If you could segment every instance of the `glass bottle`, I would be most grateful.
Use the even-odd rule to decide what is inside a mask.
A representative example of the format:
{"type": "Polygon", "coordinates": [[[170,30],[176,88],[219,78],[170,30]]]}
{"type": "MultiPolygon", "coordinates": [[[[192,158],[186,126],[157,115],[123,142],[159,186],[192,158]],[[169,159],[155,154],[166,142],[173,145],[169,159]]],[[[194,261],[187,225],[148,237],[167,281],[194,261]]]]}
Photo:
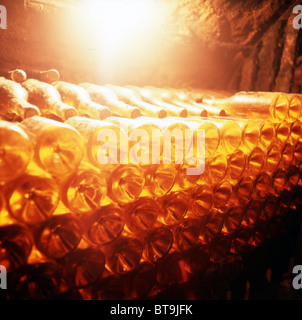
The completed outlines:
{"type": "Polygon", "coordinates": [[[103,170],[110,170],[118,164],[124,163],[128,163],[128,137],[122,128],[108,121],[90,119],[85,117],[72,117],[64,123],[74,128],[81,136],[83,138],[86,152],[85,152],[83,160],[88,163],[92,164],[94,166],[103,170]]]}
{"type": "Polygon", "coordinates": [[[34,172],[32,173],[28,172],[21,176],[8,186],[5,193],[7,209],[10,215],[18,221],[30,225],[37,225],[51,217],[58,206],[59,202],[59,188],[55,180],[46,174],[41,175],[41,172],[34,172]]]}
{"type": "Polygon", "coordinates": [[[54,259],[60,259],[64,257],[76,249],[78,245],[82,238],[82,228],[79,220],[72,214],[68,213],[64,214],[56,215],[44,222],[39,228],[37,232],[36,239],[36,244],[39,251],[49,258],[54,259]]]}
{"type": "Polygon", "coordinates": [[[210,100],[204,99],[202,103],[213,105],[217,107],[222,106],[225,110],[227,114],[235,117],[239,117],[253,119],[263,119],[265,118],[277,123],[285,120],[288,114],[289,103],[288,99],[285,94],[281,93],[273,92],[255,92],[241,91],[243,92],[238,92],[232,96],[224,99],[220,99],[210,100]]]}
{"type": "Polygon", "coordinates": [[[128,88],[109,84],[105,86],[113,91],[117,96],[119,100],[120,100],[132,106],[139,108],[144,116],[152,117],[157,118],[165,118],[167,115],[167,111],[163,108],[146,102],[142,100],[140,96],[132,90],[128,88]]]}
{"type": "Polygon", "coordinates": [[[214,199],[215,195],[214,194],[213,188],[207,184],[203,184],[193,189],[191,193],[192,201],[190,201],[190,210],[195,218],[202,218],[207,214],[208,214],[213,204],[214,199]]]}
{"type": "Polygon", "coordinates": [[[28,97],[27,92],[20,84],[14,81],[3,78],[0,81],[0,111],[1,109],[0,115],[5,118],[10,119],[14,118],[15,116],[19,116],[21,120],[31,117],[35,115],[40,115],[40,110],[34,105],[30,104],[27,100],[28,97]]]}
{"type": "Polygon", "coordinates": [[[93,84],[89,83],[81,83],[79,86],[85,89],[88,93],[92,101],[102,105],[108,106],[111,111],[112,115],[129,118],[136,118],[142,115],[140,109],[134,106],[129,105],[118,99],[117,95],[113,91],[106,87],[93,84]]]}
{"type": "Polygon", "coordinates": [[[34,159],[39,166],[54,176],[64,176],[73,172],[81,162],[84,154],[84,142],[82,137],[78,131],[77,131],[71,126],[65,123],[61,123],[57,121],[36,116],[23,120],[20,126],[27,134],[31,139],[34,149],[34,159]]]}
{"type": "Polygon", "coordinates": [[[18,223],[11,223],[13,224],[5,225],[0,227],[0,265],[5,266],[8,273],[26,264],[32,249],[34,241],[32,234],[29,228],[25,226],[18,223]]]}
{"type": "MultiPolygon", "coordinates": [[[[146,102],[156,106],[161,107],[167,111],[167,116],[171,116],[187,118],[188,112],[186,108],[177,106],[172,104],[170,104],[162,100],[158,94],[153,90],[148,89],[135,86],[128,86],[126,87],[132,90],[136,93],[146,102]]],[[[200,111],[199,114],[200,116],[200,111]]]]}
{"type": "Polygon", "coordinates": [[[72,212],[80,215],[89,213],[95,210],[100,208],[104,201],[106,197],[107,193],[107,182],[106,178],[102,173],[98,171],[93,168],[85,167],[80,167],[78,170],[69,176],[66,182],[62,185],[61,192],[61,197],[63,202],[68,209],[72,212]]]}
{"type": "Polygon", "coordinates": [[[88,237],[89,241],[98,246],[101,246],[109,244],[113,242],[120,237],[124,229],[125,223],[125,212],[122,208],[115,204],[109,204],[102,207],[95,211],[85,219],[81,219],[85,233],[88,237]]]}
{"type": "Polygon", "coordinates": [[[152,94],[157,96],[160,100],[165,102],[176,106],[180,108],[184,108],[187,112],[187,114],[190,118],[191,116],[206,117],[208,114],[207,109],[200,105],[196,105],[192,102],[187,99],[185,95],[176,93],[175,91],[168,89],[163,90],[163,89],[148,86],[143,88],[152,92],[152,94]]]}
{"type": "Polygon", "coordinates": [[[78,289],[87,287],[96,284],[101,277],[105,270],[105,257],[102,251],[96,248],[91,247],[82,249],[78,248],[72,252],[68,255],[63,263],[65,280],[67,278],[67,282],[71,288],[76,288],[78,289]]]}
{"type": "Polygon", "coordinates": [[[120,165],[111,172],[108,178],[107,187],[108,192],[107,194],[110,199],[115,202],[122,205],[133,202],[137,200],[141,194],[144,188],[145,180],[142,169],[138,166],[130,165],[120,165]]]}
{"type": "Polygon", "coordinates": [[[160,215],[158,219],[165,224],[169,226],[179,223],[185,216],[189,208],[189,197],[186,192],[180,191],[172,192],[161,198],[157,198],[156,200],[161,208],[160,215]]]}
{"type": "Polygon", "coordinates": [[[90,118],[95,119],[103,120],[111,115],[110,109],[106,106],[96,103],[91,100],[87,91],[83,88],[77,85],[70,83],[62,81],[56,81],[51,84],[57,89],[61,96],[62,101],[67,104],[74,107],[78,112],[79,116],[86,116],[90,118]]]}
{"type": "Polygon", "coordinates": [[[154,227],[158,217],[160,214],[160,208],[157,203],[153,198],[145,197],[141,197],[136,201],[125,207],[126,213],[125,215],[126,219],[126,226],[131,232],[135,234],[144,236],[145,233],[150,231],[154,227]]]}
{"type": "Polygon", "coordinates": [[[39,108],[42,115],[53,114],[60,117],[64,121],[69,118],[77,115],[77,110],[73,107],[62,102],[61,97],[59,93],[55,88],[55,87],[50,84],[34,79],[28,79],[21,83],[22,87],[25,88],[28,94],[28,101],[39,108]]]}
{"type": "Polygon", "coordinates": [[[157,261],[166,257],[171,250],[173,243],[174,238],[173,233],[169,227],[164,226],[160,226],[155,228],[149,232],[145,239],[144,244],[143,258],[144,258],[153,263],[157,261]]]}
{"type": "Polygon", "coordinates": [[[143,243],[138,239],[132,236],[122,236],[108,248],[108,252],[105,252],[106,260],[106,266],[112,273],[117,274],[124,274],[132,270],[138,266],[141,260],[143,251],[143,243]]]}
{"type": "Polygon", "coordinates": [[[16,124],[5,121],[0,121],[0,184],[13,180],[23,173],[24,173],[32,157],[33,151],[28,135],[16,124]]]}

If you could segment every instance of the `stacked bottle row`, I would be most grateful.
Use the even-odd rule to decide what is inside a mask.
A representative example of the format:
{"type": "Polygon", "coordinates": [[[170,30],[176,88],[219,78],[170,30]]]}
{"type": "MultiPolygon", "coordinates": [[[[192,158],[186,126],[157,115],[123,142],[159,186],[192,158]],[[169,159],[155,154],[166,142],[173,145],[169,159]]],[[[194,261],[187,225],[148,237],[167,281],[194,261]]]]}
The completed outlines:
{"type": "MultiPolygon", "coordinates": [[[[174,284],[186,281],[209,262],[221,262],[229,252],[238,253],[248,245],[258,245],[264,236],[263,227],[277,217],[282,217],[291,206],[299,205],[301,152],[301,128],[298,117],[293,121],[287,117],[287,110],[283,119],[259,118],[255,120],[241,118],[213,116],[207,118],[170,116],[164,119],[147,116],[132,118],[109,116],[102,120],[86,116],[71,116],[64,122],[38,116],[29,117],[18,124],[1,120],[2,151],[1,158],[1,193],[3,201],[1,215],[4,254],[0,262],[13,270],[12,280],[16,289],[25,273],[30,274],[34,281],[38,276],[49,277],[49,290],[53,289],[57,294],[74,289],[86,298],[107,298],[113,286],[117,286],[116,298],[122,289],[124,298],[138,298],[148,293],[152,296],[174,284]],[[176,136],[172,145],[175,151],[170,163],[150,164],[154,156],[150,150],[152,139],[136,141],[127,140],[136,129],[144,129],[148,134],[157,129],[162,133],[176,128],[181,131],[205,129],[205,171],[201,174],[187,175],[187,169],[193,166],[189,163],[179,164],[176,158],[178,145],[191,146],[192,141],[184,135],[176,136]],[[98,133],[104,129],[109,129],[116,133],[119,162],[125,155],[138,162],[145,158],[146,163],[122,164],[100,164],[100,143],[98,133]]],[[[109,160],[116,153],[108,154],[106,149],[101,149],[109,160]]],[[[158,153],[159,159],[163,161],[163,153],[158,153]]],[[[11,296],[20,294],[17,289],[11,296]]],[[[183,149],[184,155],[190,150],[183,149]]]]}

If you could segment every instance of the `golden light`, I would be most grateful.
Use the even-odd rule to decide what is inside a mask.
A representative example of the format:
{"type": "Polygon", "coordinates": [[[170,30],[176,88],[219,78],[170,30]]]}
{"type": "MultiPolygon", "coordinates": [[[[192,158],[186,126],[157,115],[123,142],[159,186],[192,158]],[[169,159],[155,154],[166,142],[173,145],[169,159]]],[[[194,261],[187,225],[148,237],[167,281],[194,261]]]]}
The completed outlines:
{"type": "Polygon", "coordinates": [[[88,1],[82,2],[73,8],[73,22],[78,20],[77,27],[79,31],[78,35],[80,42],[83,41],[83,44],[89,42],[91,49],[97,53],[97,64],[102,66],[102,74],[105,68],[112,71],[111,67],[122,61],[126,61],[126,63],[131,63],[139,57],[146,57],[155,48],[155,43],[160,37],[162,30],[161,26],[164,21],[165,10],[157,1],[151,0],[117,0],[109,1],[105,0],[97,1],[88,1]]]}

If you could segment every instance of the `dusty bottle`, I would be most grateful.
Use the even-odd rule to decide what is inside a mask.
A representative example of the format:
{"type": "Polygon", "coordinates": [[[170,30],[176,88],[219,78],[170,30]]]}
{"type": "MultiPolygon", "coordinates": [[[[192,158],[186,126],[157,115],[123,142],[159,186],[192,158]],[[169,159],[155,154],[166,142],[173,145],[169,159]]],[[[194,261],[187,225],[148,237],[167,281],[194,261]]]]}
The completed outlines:
{"type": "Polygon", "coordinates": [[[187,89],[183,90],[177,89],[173,89],[173,93],[174,91],[177,95],[177,98],[181,101],[188,103],[196,107],[206,110],[208,114],[209,117],[217,116],[221,117],[226,115],[225,110],[222,108],[218,108],[203,104],[203,100],[205,99],[224,98],[232,96],[235,92],[231,91],[218,91],[195,89],[197,90],[187,89]]]}
{"type": "Polygon", "coordinates": [[[262,170],[265,163],[265,155],[264,151],[260,148],[259,147],[255,147],[247,156],[247,163],[246,167],[247,173],[251,176],[255,176],[262,170]]]}
{"type": "Polygon", "coordinates": [[[133,300],[134,299],[143,299],[144,297],[148,297],[148,294],[156,283],[156,268],[153,263],[143,262],[126,277],[125,282],[124,288],[125,294],[125,299],[133,300]]]}
{"type": "Polygon", "coordinates": [[[7,209],[11,216],[15,218],[18,221],[30,225],[37,225],[48,219],[52,216],[58,205],[59,201],[59,188],[55,180],[51,177],[45,174],[41,175],[41,172],[34,172],[32,173],[25,173],[8,186],[5,195],[6,199],[7,209]]]}
{"type": "Polygon", "coordinates": [[[0,184],[13,180],[25,171],[29,163],[33,153],[33,149],[28,136],[19,126],[13,123],[6,121],[0,121],[0,184]]]}
{"type": "Polygon", "coordinates": [[[204,151],[201,151],[204,153],[205,157],[212,156],[216,151],[219,145],[220,141],[220,132],[219,128],[212,119],[203,118],[189,117],[191,118],[184,119],[182,122],[187,125],[190,130],[192,130],[193,134],[193,142],[194,140],[198,143],[201,143],[200,142],[196,140],[198,139],[197,130],[204,130],[204,143],[202,142],[200,146],[200,147],[204,148],[204,151]]]}
{"type": "Polygon", "coordinates": [[[213,188],[207,184],[202,184],[192,190],[192,200],[194,201],[190,201],[190,208],[192,213],[195,218],[202,218],[207,214],[208,214],[213,204],[214,197],[213,188]]]}
{"type": "Polygon", "coordinates": [[[36,238],[36,243],[38,250],[48,257],[52,259],[59,259],[64,257],[71,252],[76,249],[82,237],[82,228],[80,222],[74,215],[69,213],[65,214],[56,215],[46,221],[41,225],[37,231],[36,238]]]}
{"type": "Polygon", "coordinates": [[[200,238],[201,243],[207,244],[211,244],[217,237],[220,233],[223,226],[225,215],[221,210],[216,209],[212,209],[207,215],[206,220],[201,227],[200,238]]]}
{"type": "Polygon", "coordinates": [[[145,181],[145,188],[142,193],[142,195],[160,197],[166,196],[165,195],[170,192],[174,185],[177,173],[176,167],[172,163],[171,165],[167,164],[161,164],[157,165],[156,164],[144,167],[143,166],[144,171],[145,181]]]}
{"type": "Polygon", "coordinates": [[[128,237],[122,237],[117,240],[108,250],[105,254],[106,258],[106,265],[110,271],[116,274],[123,274],[128,272],[132,270],[138,266],[142,257],[143,249],[143,243],[138,239],[134,237],[126,236],[128,237]]]}
{"type": "Polygon", "coordinates": [[[92,248],[77,249],[67,256],[64,262],[64,275],[67,280],[67,282],[71,288],[84,288],[91,285],[96,283],[100,279],[102,275],[105,270],[105,257],[102,251],[98,249],[90,247],[92,248]]]}
{"type": "Polygon", "coordinates": [[[295,144],[299,141],[301,140],[302,136],[302,123],[301,121],[297,119],[291,123],[290,130],[290,139],[289,139],[291,143],[295,144]]]}
{"type": "Polygon", "coordinates": [[[251,200],[247,205],[244,210],[244,217],[242,221],[242,226],[248,228],[253,228],[257,222],[260,215],[263,209],[263,201],[255,200],[251,200]]]}
{"type": "Polygon", "coordinates": [[[158,264],[157,269],[157,282],[162,286],[165,288],[171,287],[172,285],[181,284],[179,283],[185,282],[185,274],[184,276],[185,271],[183,259],[179,253],[173,253],[169,255],[158,264]]]}
{"type": "Polygon", "coordinates": [[[101,173],[93,168],[84,167],[79,169],[71,175],[63,185],[61,189],[61,193],[62,199],[67,208],[72,212],[80,215],[89,213],[101,207],[102,204],[107,194],[107,184],[106,177],[101,173]]]}
{"type": "Polygon", "coordinates": [[[176,224],[180,222],[185,216],[188,210],[189,206],[189,197],[185,192],[179,191],[177,192],[171,192],[165,196],[156,200],[158,202],[162,209],[159,214],[160,214],[159,219],[161,221],[168,226],[176,224]]]}
{"type": "Polygon", "coordinates": [[[269,174],[265,172],[260,172],[255,178],[254,183],[254,187],[253,194],[252,196],[256,199],[260,200],[265,198],[269,192],[271,184],[271,178],[269,174]]]}
{"type": "Polygon", "coordinates": [[[230,182],[226,179],[223,180],[214,187],[213,193],[214,197],[213,202],[213,207],[216,208],[220,209],[225,207],[229,201],[230,197],[231,199],[232,191],[232,186],[230,182]]]}
{"type": "Polygon", "coordinates": [[[27,263],[27,259],[31,252],[33,246],[34,240],[30,230],[27,227],[20,224],[15,223],[10,225],[0,226],[0,264],[6,267],[8,273],[17,268],[27,263]]]}
{"type": "Polygon", "coordinates": [[[150,232],[154,226],[160,213],[160,208],[157,204],[157,202],[152,198],[147,197],[143,197],[125,207],[126,213],[125,215],[126,219],[126,226],[131,232],[135,234],[145,236],[146,232],[150,232]]]}
{"type": "Polygon", "coordinates": [[[234,181],[238,181],[241,177],[243,173],[245,170],[247,162],[247,158],[245,154],[242,150],[238,149],[228,156],[228,159],[227,170],[225,178],[234,181]]]}
{"type": "Polygon", "coordinates": [[[113,91],[118,97],[118,99],[132,106],[139,108],[144,116],[159,118],[165,118],[167,115],[167,111],[163,108],[154,105],[143,101],[139,95],[132,90],[128,88],[109,84],[110,85],[106,85],[106,87],[113,91]]]}
{"type": "Polygon", "coordinates": [[[241,205],[245,205],[249,200],[254,190],[254,182],[252,177],[248,176],[243,176],[238,182],[233,185],[233,193],[231,199],[232,203],[238,203],[241,205]]]}
{"type": "Polygon", "coordinates": [[[89,240],[94,244],[98,246],[102,246],[111,243],[120,237],[124,229],[125,221],[125,212],[122,208],[115,204],[110,204],[102,207],[95,211],[86,219],[82,221],[85,232],[89,240]]]}
{"type": "Polygon", "coordinates": [[[137,200],[141,194],[144,188],[145,178],[144,178],[142,169],[138,166],[130,165],[120,165],[111,172],[108,178],[107,186],[108,194],[109,198],[119,204],[125,204],[133,202],[137,200]]]}
{"type": "Polygon", "coordinates": [[[141,112],[139,108],[129,105],[118,99],[117,95],[110,89],[103,86],[100,86],[89,83],[80,83],[80,87],[84,88],[88,93],[92,101],[102,105],[108,106],[111,111],[112,115],[116,115],[121,117],[132,118],[136,118],[141,116],[141,112]]]}
{"type": "Polygon", "coordinates": [[[214,263],[223,263],[227,258],[231,250],[232,242],[232,237],[229,235],[220,235],[216,240],[212,248],[211,247],[210,257],[210,261],[214,263]]]}
{"type": "Polygon", "coordinates": [[[290,125],[291,124],[286,121],[283,121],[275,125],[275,144],[279,145],[281,147],[287,142],[290,137],[290,133],[291,129],[290,125]]]}
{"type": "Polygon", "coordinates": [[[225,154],[217,152],[211,157],[207,159],[206,158],[205,169],[203,173],[200,177],[201,180],[209,183],[212,185],[214,185],[222,181],[225,176],[227,172],[227,157],[225,154]]]}
{"type": "Polygon", "coordinates": [[[140,117],[136,119],[131,119],[119,117],[110,117],[105,120],[111,122],[123,130],[126,134],[128,138],[128,144],[129,162],[133,164],[147,165],[160,163],[160,158],[162,154],[162,121],[154,121],[154,119],[149,117],[140,117]]]}
{"type": "MultiPolygon", "coordinates": [[[[161,99],[159,94],[153,90],[148,89],[134,86],[130,86],[126,87],[129,88],[135,92],[146,102],[154,105],[160,107],[164,108],[167,112],[167,116],[183,117],[183,118],[187,117],[188,113],[189,112],[185,109],[187,108],[177,106],[166,102],[161,99]]],[[[200,116],[200,111],[199,114],[200,116]]]]}
{"type": "Polygon", "coordinates": [[[288,99],[285,94],[272,92],[247,92],[243,91],[239,92],[228,98],[222,99],[208,100],[204,99],[203,103],[212,105],[217,107],[222,106],[225,110],[227,114],[231,116],[244,118],[255,119],[269,119],[273,122],[277,123],[285,120],[288,114],[289,103],[288,99]]]}
{"type": "Polygon", "coordinates": [[[286,171],[280,168],[279,168],[275,170],[275,171],[272,175],[272,186],[273,194],[279,196],[281,193],[287,186],[288,175],[286,171]]]}
{"type": "Polygon", "coordinates": [[[298,119],[301,115],[302,106],[302,102],[298,95],[294,94],[295,93],[289,94],[291,93],[286,93],[286,95],[289,101],[289,106],[287,119],[289,122],[293,122],[298,119]]]}
{"type": "Polygon", "coordinates": [[[20,117],[21,120],[27,118],[37,115],[40,115],[40,112],[37,106],[31,104],[27,101],[28,97],[27,92],[20,84],[14,81],[5,79],[0,79],[0,111],[1,109],[0,115],[8,119],[11,119],[17,116],[20,117]]]}
{"type": "Polygon", "coordinates": [[[273,172],[278,166],[280,162],[281,158],[281,151],[279,147],[277,145],[273,144],[267,151],[265,158],[265,165],[264,167],[267,172],[273,172]]]}
{"type": "Polygon", "coordinates": [[[78,110],[79,116],[86,116],[93,119],[97,119],[102,120],[106,118],[112,114],[108,107],[94,102],[91,100],[87,91],[79,86],[74,84],[62,81],[58,81],[51,84],[57,89],[61,96],[62,101],[67,104],[72,106],[78,110]]]}
{"type": "Polygon", "coordinates": [[[223,223],[221,231],[222,234],[231,235],[232,235],[240,228],[242,220],[244,216],[244,212],[242,207],[237,205],[229,205],[227,209],[226,210],[226,214],[223,223]]]}
{"type": "Polygon", "coordinates": [[[294,159],[295,151],[295,147],[290,143],[286,143],[283,147],[281,151],[281,156],[280,167],[281,167],[286,170],[292,163],[294,159]]]}
{"type": "Polygon", "coordinates": [[[206,117],[208,114],[207,109],[202,107],[204,106],[196,105],[190,101],[183,95],[178,94],[172,90],[168,90],[168,89],[165,90],[153,87],[145,87],[144,89],[150,90],[152,94],[152,95],[156,95],[159,99],[169,104],[171,104],[184,109],[187,111],[187,115],[190,117],[191,116],[206,117]]]}
{"type": "Polygon", "coordinates": [[[84,157],[85,162],[89,163],[103,170],[114,167],[118,164],[123,163],[128,163],[128,137],[122,128],[112,123],[106,121],[90,119],[85,117],[72,117],[64,123],[74,128],[83,138],[86,149],[84,157]]]}
{"type": "Polygon", "coordinates": [[[63,176],[69,174],[75,170],[83,158],[84,152],[84,142],[79,132],[77,131],[71,126],[65,123],[61,123],[57,121],[36,116],[23,120],[20,126],[27,134],[30,138],[33,144],[34,150],[34,159],[39,166],[55,176],[63,176]]]}
{"type": "Polygon", "coordinates": [[[42,115],[48,115],[53,114],[59,117],[64,121],[69,118],[77,115],[77,110],[73,107],[62,102],[61,97],[58,91],[50,84],[34,79],[28,79],[21,84],[23,88],[27,89],[28,95],[28,101],[39,108],[42,115]]]}
{"type": "Polygon", "coordinates": [[[293,164],[298,165],[298,166],[302,164],[302,142],[297,142],[294,147],[294,155],[293,164]]]}
{"type": "Polygon", "coordinates": [[[176,247],[179,252],[186,251],[190,249],[191,249],[198,244],[199,238],[201,231],[202,224],[200,220],[189,218],[185,218],[181,223],[179,226],[177,226],[174,232],[175,241],[176,247]]]}
{"type": "Polygon", "coordinates": [[[144,247],[143,256],[149,261],[154,263],[155,262],[166,257],[169,253],[172,247],[174,238],[173,233],[170,228],[165,226],[161,226],[153,229],[146,237],[144,243],[144,247]]]}
{"type": "Polygon", "coordinates": [[[212,120],[215,125],[219,130],[220,139],[220,143],[218,147],[218,151],[223,153],[230,154],[234,152],[240,146],[242,139],[243,130],[240,126],[236,119],[234,120],[226,118],[213,118],[213,120],[212,120]]]}
{"type": "Polygon", "coordinates": [[[61,268],[57,263],[48,261],[50,262],[43,262],[24,265],[13,273],[9,279],[8,288],[9,292],[8,293],[10,300],[50,300],[54,299],[59,295],[67,291],[67,287],[61,268]]]}

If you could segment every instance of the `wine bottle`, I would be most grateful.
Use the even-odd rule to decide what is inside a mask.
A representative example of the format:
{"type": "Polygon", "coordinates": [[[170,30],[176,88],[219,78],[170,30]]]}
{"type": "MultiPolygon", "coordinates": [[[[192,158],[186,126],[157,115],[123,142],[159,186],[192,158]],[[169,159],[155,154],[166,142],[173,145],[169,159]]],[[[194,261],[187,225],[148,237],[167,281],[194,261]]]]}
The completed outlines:
{"type": "Polygon", "coordinates": [[[90,98],[88,92],[83,88],[77,85],[70,83],[62,81],[56,81],[51,84],[57,89],[61,96],[62,101],[67,104],[77,109],[79,116],[86,116],[93,119],[97,119],[102,120],[106,118],[112,114],[108,107],[94,102],[90,98]]]}
{"type": "Polygon", "coordinates": [[[55,176],[63,176],[72,173],[79,166],[84,154],[84,142],[79,132],[77,131],[70,125],[46,118],[36,116],[23,120],[20,126],[27,134],[30,138],[32,142],[34,150],[34,159],[39,166],[50,173],[55,176]]]}
{"type": "Polygon", "coordinates": [[[136,118],[142,115],[141,110],[137,107],[129,105],[118,99],[118,98],[114,91],[109,89],[104,86],[101,86],[89,83],[81,83],[79,86],[85,89],[88,93],[92,101],[102,105],[108,106],[111,111],[112,115],[129,118],[136,118]]]}
{"type": "Polygon", "coordinates": [[[17,124],[11,123],[7,121],[0,121],[0,139],[1,143],[0,162],[0,184],[2,184],[13,180],[19,176],[24,173],[32,157],[33,153],[33,149],[28,136],[17,124]]]}
{"type": "Polygon", "coordinates": [[[0,81],[0,115],[5,118],[9,120],[19,117],[21,119],[29,118],[35,115],[40,115],[40,111],[38,107],[32,104],[27,101],[28,97],[27,92],[20,84],[14,81],[2,78],[0,81]]]}
{"type": "Polygon", "coordinates": [[[28,93],[28,101],[39,108],[42,114],[47,116],[53,114],[59,117],[64,121],[69,118],[77,115],[77,110],[73,107],[62,102],[61,97],[58,91],[50,84],[34,79],[28,79],[22,83],[22,87],[26,89],[28,93]]]}
{"type": "Polygon", "coordinates": [[[154,105],[143,101],[139,95],[132,90],[128,88],[109,84],[105,86],[113,91],[117,96],[119,100],[123,101],[123,102],[135,107],[139,108],[144,116],[159,118],[165,118],[167,115],[167,111],[163,108],[154,105]]]}

